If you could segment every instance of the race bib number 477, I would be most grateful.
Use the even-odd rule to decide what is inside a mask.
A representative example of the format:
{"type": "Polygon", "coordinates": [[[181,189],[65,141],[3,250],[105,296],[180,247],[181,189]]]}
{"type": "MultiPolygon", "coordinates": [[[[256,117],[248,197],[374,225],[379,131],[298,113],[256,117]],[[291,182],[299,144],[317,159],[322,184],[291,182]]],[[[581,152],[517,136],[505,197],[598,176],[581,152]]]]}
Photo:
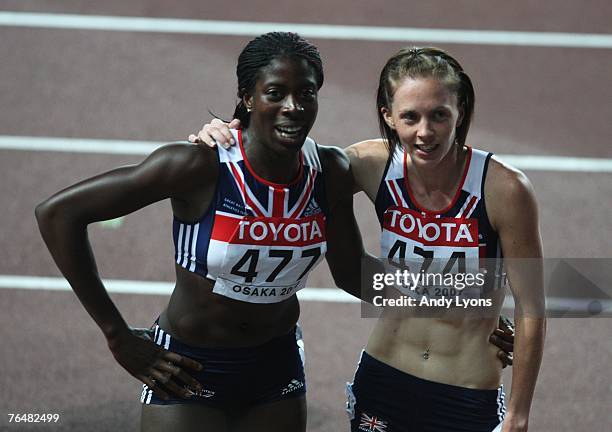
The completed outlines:
{"type": "Polygon", "coordinates": [[[308,272],[319,262],[326,252],[325,217],[321,214],[298,219],[271,217],[239,217],[217,214],[211,240],[210,247],[218,248],[223,260],[216,272],[217,278],[213,291],[226,296],[244,301],[260,303],[269,303],[281,301],[289,297],[304,286],[308,272]]]}

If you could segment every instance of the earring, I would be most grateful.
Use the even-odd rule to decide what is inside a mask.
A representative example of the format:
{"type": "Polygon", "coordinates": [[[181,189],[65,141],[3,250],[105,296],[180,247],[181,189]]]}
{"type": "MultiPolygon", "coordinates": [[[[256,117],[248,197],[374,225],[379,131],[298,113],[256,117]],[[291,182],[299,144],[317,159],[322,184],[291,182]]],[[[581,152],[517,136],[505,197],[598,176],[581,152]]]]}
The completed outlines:
{"type": "Polygon", "coordinates": [[[252,110],[252,108],[251,107],[247,107],[246,109],[249,114],[252,110]]]}

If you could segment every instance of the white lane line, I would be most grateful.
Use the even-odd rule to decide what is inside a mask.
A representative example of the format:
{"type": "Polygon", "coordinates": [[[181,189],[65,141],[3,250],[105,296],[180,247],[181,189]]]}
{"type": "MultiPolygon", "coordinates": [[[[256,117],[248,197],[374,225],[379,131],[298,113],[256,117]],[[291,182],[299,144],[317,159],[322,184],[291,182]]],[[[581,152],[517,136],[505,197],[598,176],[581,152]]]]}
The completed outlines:
{"type": "Polygon", "coordinates": [[[612,35],[608,34],[502,31],[419,28],[303,24],[293,23],[282,23],[179,19],[111,16],[17,12],[4,11],[0,13],[0,26],[51,28],[164,33],[177,33],[245,36],[254,36],[271,31],[288,31],[300,33],[303,37],[324,39],[415,42],[427,42],[457,44],[538,46],[546,47],[612,48],[612,35]]]}
{"type": "Polygon", "coordinates": [[[111,154],[148,155],[157,148],[165,144],[161,142],[139,141],[86,139],[74,138],[23,136],[10,136],[0,135],[0,149],[32,151],[48,151],[63,152],[86,153],[111,154]]]}
{"type": "Polygon", "coordinates": [[[519,169],[530,171],[553,171],[576,172],[612,172],[612,159],[600,158],[587,158],[531,155],[514,155],[498,154],[499,158],[510,165],[519,169]]]}
{"type": "MultiPolygon", "coordinates": [[[[46,290],[57,291],[71,291],[71,287],[64,278],[54,277],[44,277],[9,275],[0,275],[0,289],[46,290]]],[[[170,295],[174,288],[174,283],[167,282],[105,279],[104,284],[109,293],[133,294],[148,295],[170,295]]],[[[341,302],[344,303],[358,303],[359,300],[336,288],[306,288],[298,292],[298,298],[303,301],[341,302]]]]}
{"type": "MultiPolygon", "coordinates": [[[[45,277],[10,275],[0,275],[0,289],[10,289],[64,291],[71,291],[69,284],[64,278],[54,277],[45,277]]],[[[104,284],[109,293],[148,295],[170,295],[174,287],[174,283],[166,282],[105,279],[104,284]]],[[[561,311],[585,312],[593,310],[594,305],[603,313],[612,313],[612,300],[598,299],[578,299],[558,297],[547,297],[547,311],[561,311]]],[[[358,299],[337,288],[304,288],[296,294],[301,301],[313,301],[335,303],[359,303],[358,299]]],[[[512,296],[506,296],[503,305],[503,309],[513,309],[514,303],[512,296]]]]}
{"type": "MultiPolygon", "coordinates": [[[[0,150],[41,151],[49,151],[79,153],[116,154],[141,155],[147,155],[165,143],[158,142],[89,139],[16,136],[6,136],[0,135],[0,150]]],[[[551,156],[521,155],[511,155],[499,154],[498,157],[516,168],[531,171],[550,171],[608,173],[612,172],[612,159],[600,158],[586,158],[551,156]]]]}

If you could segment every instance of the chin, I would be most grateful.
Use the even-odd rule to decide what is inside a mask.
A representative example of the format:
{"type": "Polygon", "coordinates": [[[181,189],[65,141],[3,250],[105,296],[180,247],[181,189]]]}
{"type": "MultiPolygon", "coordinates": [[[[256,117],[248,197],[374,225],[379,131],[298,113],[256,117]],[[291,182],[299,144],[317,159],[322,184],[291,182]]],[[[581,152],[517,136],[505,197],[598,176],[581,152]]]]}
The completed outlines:
{"type": "Polygon", "coordinates": [[[291,150],[299,150],[304,144],[306,136],[298,136],[294,138],[288,138],[290,139],[276,136],[274,142],[279,146],[286,149],[291,150]]]}
{"type": "Polygon", "coordinates": [[[280,146],[289,150],[297,150],[301,149],[304,144],[305,140],[301,140],[297,141],[289,141],[291,142],[285,141],[280,141],[279,144],[280,146]]]}

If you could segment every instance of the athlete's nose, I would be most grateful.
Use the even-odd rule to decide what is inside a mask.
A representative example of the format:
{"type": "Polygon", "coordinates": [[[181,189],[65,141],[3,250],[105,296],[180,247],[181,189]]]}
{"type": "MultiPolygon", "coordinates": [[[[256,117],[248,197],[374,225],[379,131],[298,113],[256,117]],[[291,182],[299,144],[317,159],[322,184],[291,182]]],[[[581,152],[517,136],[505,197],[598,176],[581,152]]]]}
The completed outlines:
{"type": "Polygon", "coordinates": [[[304,111],[304,108],[294,96],[290,95],[288,95],[285,99],[283,106],[283,111],[286,112],[299,112],[304,111]]]}
{"type": "Polygon", "coordinates": [[[417,133],[418,138],[419,138],[424,141],[426,141],[430,139],[434,136],[434,131],[432,127],[432,125],[430,121],[424,118],[420,121],[420,122],[418,126],[417,133]]]}

